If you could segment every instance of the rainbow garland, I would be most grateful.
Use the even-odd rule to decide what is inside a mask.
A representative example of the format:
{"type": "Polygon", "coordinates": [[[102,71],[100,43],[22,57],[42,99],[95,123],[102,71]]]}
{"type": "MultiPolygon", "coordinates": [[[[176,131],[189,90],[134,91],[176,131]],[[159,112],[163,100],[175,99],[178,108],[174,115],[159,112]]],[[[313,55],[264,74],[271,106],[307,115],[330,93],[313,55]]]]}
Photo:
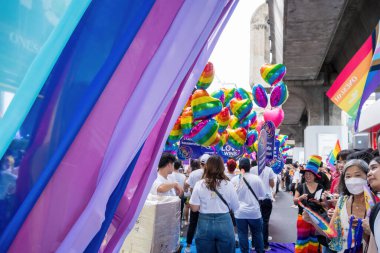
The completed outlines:
{"type": "Polygon", "coordinates": [[[299,201],[298,204],[308,213],[312,220],[314,224],[324,232],[329,238],[333,238],[337,236],[338,234],[335,228],[331,227],[327,221],[317,213],[308,207],[304,205],[303,205],[301,201],[299,201]]]}

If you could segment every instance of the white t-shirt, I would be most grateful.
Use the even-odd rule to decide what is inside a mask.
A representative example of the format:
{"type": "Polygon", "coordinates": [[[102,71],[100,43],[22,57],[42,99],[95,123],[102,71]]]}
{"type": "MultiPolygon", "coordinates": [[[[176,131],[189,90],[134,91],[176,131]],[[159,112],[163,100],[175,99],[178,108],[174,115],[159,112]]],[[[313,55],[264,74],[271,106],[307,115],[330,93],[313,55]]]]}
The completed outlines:
{"type": "Polygon", "coordinates": [[[297,170],[296,170],[293,176],[292,184],[293,183],[297,183],[297,180],[299,184],[301,182],[300,177],[300,172],[297,170]]]}
{"type": "Polygon", "coordinates": [[[269,183],[269,180],[273,179],[274,180],[276,176],[277,175],[273,172],[272,168],[265,166],[265,167],[261,174],[259,176],[258,173],[258,166],[254,166],[254,167],[250,169],[250,173],[257,175],[260,177],[263,183],[264,188],[266,197],[264,198],[269,199],[273,199],[272,191],[271,187],[269,183]]]}
{"type": "Polygon", "coordinates": [[[201,180],[202,177],[204,172],[204,169],[201,168],[191,172],[188,179],[187,178],[187,183],[189,184],[191,188],[194,188],[196,183],[200,180],[201,180]]]}
{"type": "MultiPolygon", "coordinates": [[[[234,177],[231,181],[233,184],[238,196],[240,208],[235,212],[235,217],[239,219],[257,219],[261,218],[260,206],[259,203],[246,184],[243,179],[243,175],[239,175],[234,177]]],[[[244,177],[253,190],[256,195],[260,200],[265,198],[265,192],[263,184],[261,179],[256,175],[251,174],[247,172],[244,177]]]]}
{"type": "Polygon", "coordinates": [[[225,174],[230,180],[235,177],[235,176],[234,172],[233,174],[230,174],[230,173],[225,171],[225,174]]]}
{"type": "MultiPolygon", "coordinates": [[[[189,203],[193,205],[199,205],[200,207],[199,213],[228,213],[229,209],[228,208],[214,191],[208,190],[204,182],[204,178],[196,183],[191,196],[189,203]]],[[[232,183],[228,181],[224,180],[220,182],[220,185],[217,190],[223,197],[232,211],[236,211],[239,207],[239,203],[237,194],[232,183]]]]}
{"type": "Polygon", "coordinates": [[[183,188],[184,188],[185,180],[186,180],[186,176],[184,174],[177,172],[174,171],[173,173],[168,175],[168,179],[174,182],[176,182],[183,188]]]}
{"type": "Polygon", "coordinates": [[[374,227],[374,235],[377,247],[378,247],[378,250],[380,250],[380,212],[379,212],[375,220],[374,227]]]}
{"type": "Polygon", "coordinates": [[[162,184],[171,183],[175,182],[169,179],[170,178],[166,179],[162,176],[159,174],[158,174],[156,179],[154,182],[150,191],[150,193],[154,195],[167,196],[176,196],[176,192],[175,192],[174,188],[164,193],[161,193],[157,192],[158,187],[162,185],[162,184]]]}

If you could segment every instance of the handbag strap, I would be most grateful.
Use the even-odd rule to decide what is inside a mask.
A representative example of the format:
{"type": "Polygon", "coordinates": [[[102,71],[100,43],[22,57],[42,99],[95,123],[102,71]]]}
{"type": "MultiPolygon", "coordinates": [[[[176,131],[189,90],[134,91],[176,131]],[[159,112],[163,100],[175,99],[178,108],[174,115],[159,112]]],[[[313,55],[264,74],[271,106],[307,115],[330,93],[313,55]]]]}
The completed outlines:
{"type": "Polygon", "coordinates": [[[257,196],[251,187],[248,183],[246,179],[243,177],[243,180],[251,192],[254,196],[258,202],[260,204],[259,200],[257,196]]]}
{"type": "Polygon", "coordinates": [[[230,212],[231,210],[228,204],[221,194],[215,189],[215,192],[222,201],[227,207],[230,212]]]}

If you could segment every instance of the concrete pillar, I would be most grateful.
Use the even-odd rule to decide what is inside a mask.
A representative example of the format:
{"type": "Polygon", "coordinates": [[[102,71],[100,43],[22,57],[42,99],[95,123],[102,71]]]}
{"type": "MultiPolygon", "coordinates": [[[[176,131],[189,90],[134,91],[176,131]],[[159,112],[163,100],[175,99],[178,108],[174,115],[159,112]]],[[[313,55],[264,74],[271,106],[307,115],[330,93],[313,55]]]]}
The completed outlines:
{"type": "Polygon", "coordinates": [[[259,83],[265,86],[270,87],[266,83],[261,77],[260,72],[260,67],[265,63],[270,63],[270,44],[269,40],[270,32],[270,28],[268,22],[268,4],[264,3],[256,9],[251,18],[250,31],[250,85],[259,83]]]}

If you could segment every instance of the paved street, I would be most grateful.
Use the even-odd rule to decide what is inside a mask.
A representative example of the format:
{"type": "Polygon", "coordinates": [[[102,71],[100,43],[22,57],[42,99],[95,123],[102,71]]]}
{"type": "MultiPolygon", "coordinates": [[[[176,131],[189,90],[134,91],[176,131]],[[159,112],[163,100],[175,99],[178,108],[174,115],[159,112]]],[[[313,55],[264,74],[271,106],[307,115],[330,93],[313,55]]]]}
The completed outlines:
{"type": "Polygon", "coordinates": [[[296,241],[296,225],[297,215],[298,209],[293,208],[289,207],[293,204],[291,199],[293,199],[291,194],[287,192],[280,192],[276,195],[276,200],[273,204],[273,209],[270,221],[269,234],[273,238],[271,242],[281,242],[288,243],[296,241]]]}

